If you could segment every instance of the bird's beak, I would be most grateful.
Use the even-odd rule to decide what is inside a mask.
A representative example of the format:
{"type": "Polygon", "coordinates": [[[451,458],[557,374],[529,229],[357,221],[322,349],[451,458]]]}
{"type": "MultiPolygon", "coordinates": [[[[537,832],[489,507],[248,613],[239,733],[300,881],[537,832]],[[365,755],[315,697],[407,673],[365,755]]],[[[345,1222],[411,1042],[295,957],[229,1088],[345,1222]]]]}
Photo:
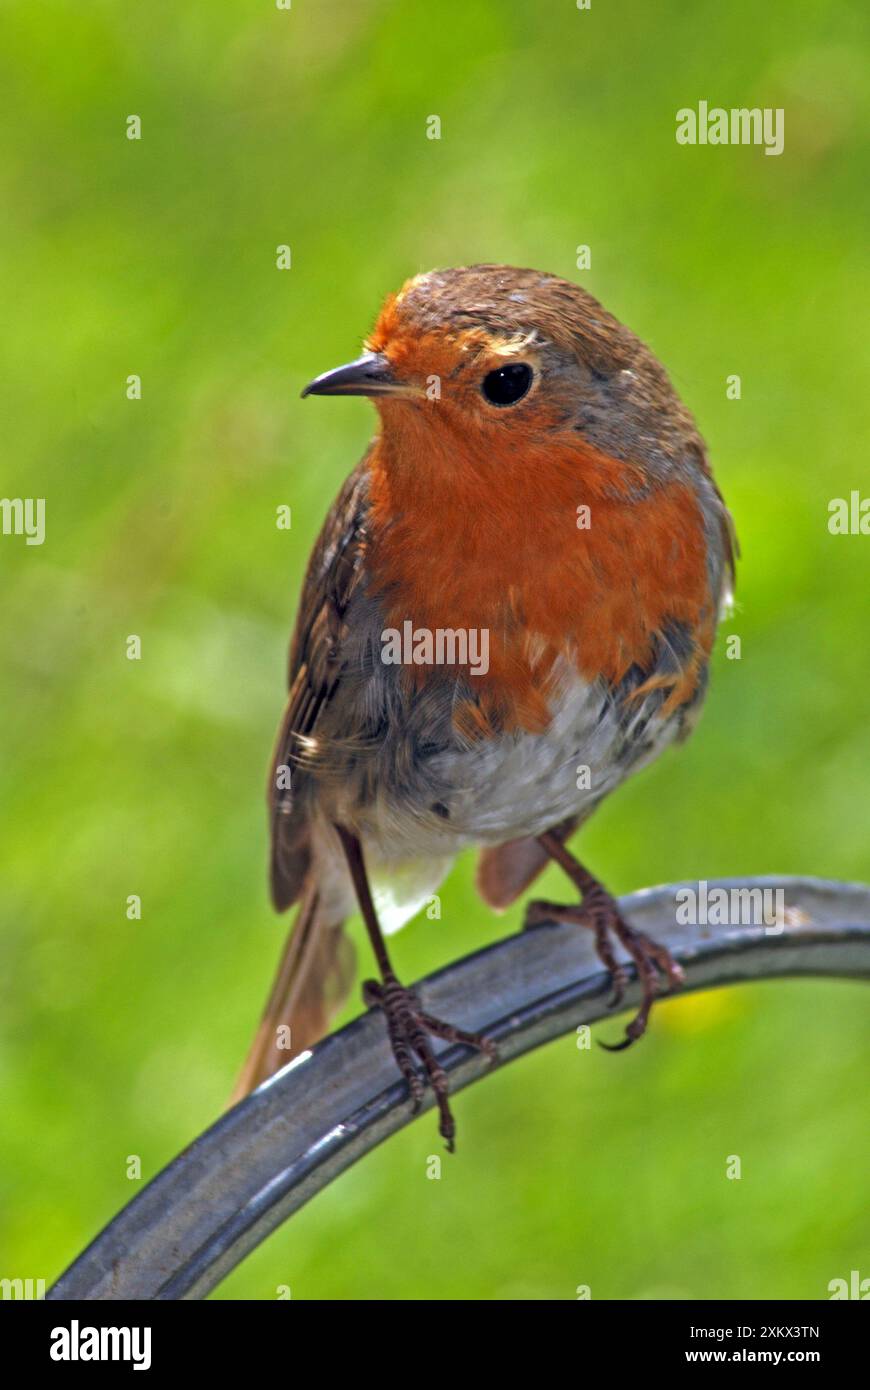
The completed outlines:
{"type": "Polygon", "coordinates": [[[310,395],[380,396],[413,394],[413,388],[396,380],[386,356],[378,353],[368,352],[353,361],[318,376],[305,387],[301,394],[303,398],[310,395]]]}

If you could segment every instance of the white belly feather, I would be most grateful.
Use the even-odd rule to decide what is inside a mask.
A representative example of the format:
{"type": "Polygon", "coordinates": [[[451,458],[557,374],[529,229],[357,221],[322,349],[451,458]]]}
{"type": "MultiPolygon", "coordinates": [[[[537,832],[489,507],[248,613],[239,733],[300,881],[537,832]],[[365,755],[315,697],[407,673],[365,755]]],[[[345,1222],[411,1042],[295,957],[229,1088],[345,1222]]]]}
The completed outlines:
{"type": "Polygon", "coordinates": [[[382,925],[386,931],[395,931],[431,897],[458,852],[471,846],[495,845],[523,836],[539,834],[569,817],[586,815],[631,772],[651,761],[677,734],[678,720],[658,720],[640,700],[631,715],[607,698],[601,684],[588,685],[572,669],[565,677],[549,729],[542,734],[503,735],[433,756],[430,763],[433,787],[451,787],[447,801],[439,791],[447,816],[413,809],[381,791],[368,810],[361,830],[365,856],[382,925]]]}

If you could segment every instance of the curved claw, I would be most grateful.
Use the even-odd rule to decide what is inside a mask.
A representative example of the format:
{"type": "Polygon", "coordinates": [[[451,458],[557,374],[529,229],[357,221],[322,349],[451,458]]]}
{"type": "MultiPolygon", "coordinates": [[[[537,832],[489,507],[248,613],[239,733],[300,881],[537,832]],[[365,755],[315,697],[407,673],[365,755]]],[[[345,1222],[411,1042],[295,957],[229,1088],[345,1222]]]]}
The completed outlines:
{"type": "Polygon", "coordinates": [[[397,1066],[408,1085],[414,1115],[421,1109],[426,1079],[432,1087],[439,1113],[439,1132],[445,1141],[447,1152],[455,1153],[455,1125],[448,1100],[448,1076],[431,1049],[429,1036],[484,1051],[492,1064],[499,1060],[495,1044],[490,1040],[452,1025],[424,1011],[415,992],[401,985],[393,974],[388,974],[381,982],[370,980],[363,985],[363,1000],[371,1007],[378,1007],[385,1015],[389,1040],[397,1066]]]}
{"type": "Polygon", "coordinates": [[[604,1050],[614,1052],[623,1051],[639,1039],[645,1032],[654,1000],[661,990],[661,975],[666,975],[670,988],[677,989],[684,983],[684,971],[667,948],[631,926],[621,917],[616,901],[597,884],[586,892],[582,903],[578,905],[559,905],[536,900],[527,905],[526,926],[545,920],[575,923],[594,930],[598,957],[610,974],[614,990],[607,1008],[614,1009],[621,1004],[628,981],[625,965],[615,959],[613,936],[632,959],[642,993],[640,1008],[627,1027],[625,1040],[615,1044],[598,1042],[604,1050]]]}

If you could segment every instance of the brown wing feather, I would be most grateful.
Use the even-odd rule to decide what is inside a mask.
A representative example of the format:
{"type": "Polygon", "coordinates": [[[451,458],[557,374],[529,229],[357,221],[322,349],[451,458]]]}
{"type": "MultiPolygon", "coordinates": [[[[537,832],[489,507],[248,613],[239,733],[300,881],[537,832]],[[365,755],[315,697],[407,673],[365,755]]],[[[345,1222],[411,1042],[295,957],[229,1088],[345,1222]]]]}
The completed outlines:
{"type": "Polygon", "coordinates": [[[291,648],[288,674],[289,696],[276,741],[268,789],[271,818],[271,892],[276,910],[283,911],[298,899],[310,864],[309,831],[301,793],[306,775],[304,764],[305,740],[315,735],[320,712],[334,693],[338,677],[338,657],[344,613],[360,577],[365,545],[365,524],[368,476],[365,457],[344,485],[328,515],[309,562],[291,648]],[[278,787],[278,768],[290,769],[290,787],[278,787]]]}
{"type": "Polygon", "coordinates": [[[271,825],[271,886],[274,905],[280,912],[301,898],[300,906],[288,935],[260,1024],[233,1093],[234,1102],[324,1035],[351,986],[354,970],[353,947],[342,931],[342,924],[324,916],[311,864],[310,830],[305,795],[304,739],[314,737],[321,712],[335,692],[345,611],[359,579],[365,545],[366,477],[365,458],[343,487],[324,524],[308,566],[289,658],[289,696],[276,740],[268,791],[271,825]],[[278,1048],[279,1029],[290,1028],[290,1046],[278,1048]],[[290,769],[289,785],[278,785],[278,768],[290,769]]]}

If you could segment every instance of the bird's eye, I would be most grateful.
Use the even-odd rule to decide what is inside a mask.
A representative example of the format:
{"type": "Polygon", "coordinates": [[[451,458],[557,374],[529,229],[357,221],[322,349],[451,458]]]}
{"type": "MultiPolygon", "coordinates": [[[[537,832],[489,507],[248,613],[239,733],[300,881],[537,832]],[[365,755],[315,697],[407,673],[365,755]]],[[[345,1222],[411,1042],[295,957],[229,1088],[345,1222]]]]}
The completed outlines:
{"type": "Polygon", "coordinates": [[[524,363],[513,363],[492,371],[484,377],[481,389],[486,399],[492,404],[498,406],[508,406],[517,403],[528,391],[532,383],[533,375],[531,367],[524,363]]]}

